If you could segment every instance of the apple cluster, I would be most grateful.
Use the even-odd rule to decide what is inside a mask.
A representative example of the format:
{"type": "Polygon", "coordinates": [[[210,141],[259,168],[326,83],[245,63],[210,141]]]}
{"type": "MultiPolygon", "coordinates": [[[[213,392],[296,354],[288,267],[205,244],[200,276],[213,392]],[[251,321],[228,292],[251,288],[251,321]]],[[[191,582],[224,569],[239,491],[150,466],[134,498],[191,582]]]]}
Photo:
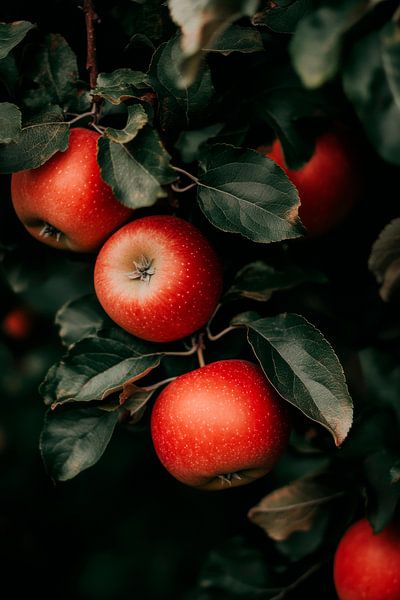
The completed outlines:
{"type": "MultiPolygon", "coordinates": [[[[12,177],[12,200],[17,215],[31,235],[52,247],[78,252],[91,252],[99,250],[94,271],[94,285],[98,300],[112,320],[131,335],[153,342],[172,342],[191,335],[206,324],[216,309],[222,290],[222,268],[216,253],[202,233],[188,221],[169,215],[154,215],[135,219],[133,211],[123,206],[115,197],[110,187],[103,181],[97,161],[98,132],[77,127],[71,130],[68,150],[59,152],[41,167],[15,173],[12,177]]],[[[164,389],[155,402],[151,420],[151,432],[157,454],[168,471],[183,483],[205,489],[221,489],[245,484],[262,476],[270,470],[286,447],[290,431],[290,422],[287,406],[268,381],[259,367],[244,360],[225,360],[213,363],[178,377],[164,389]]]]}

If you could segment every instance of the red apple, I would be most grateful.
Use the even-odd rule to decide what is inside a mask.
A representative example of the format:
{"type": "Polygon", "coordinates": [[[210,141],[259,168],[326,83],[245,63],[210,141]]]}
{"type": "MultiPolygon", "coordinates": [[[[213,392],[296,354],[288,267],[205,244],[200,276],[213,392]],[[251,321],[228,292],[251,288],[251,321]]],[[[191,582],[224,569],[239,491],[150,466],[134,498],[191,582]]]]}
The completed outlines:
{"type": "Polygon", "coordinates": [[[204,325],[212,314],[220,297],[222,286],[221,266],[215,253],[207,240],[193,225],[177,217],[160,215],[141,218],[126,225],[116,232],[104,245],[97,258],[94,277],[96,294],[105,311],[120,326],[131,334],[150,341],[161,342],[173,341],[189,335],[204,325]]]}
{"type": "Polygon", "coordinates": [[[286,447],[290,431],[290,420],[287,406],[267,380],[260,368],[245,360],[221,360],[180,376],[166,387],[156,400],[151,417],[151,433],[156,452],[163,465],[174,477],[185,484],[207,490],[219,490],[249,483],[269,472],[286,447]]]}
{"type": "Polygon", "coordinates": [[[400,600],[400,527],[394,524],[390,525],[380,533],[375,535],[370,524],[366,519],[362,519],[351,526],[344,535],[336,551],[334,565],[334,579],[337,593],[340,600],[400,600]]]}
{"type": "Polygon", "coordinates": [[[314,154],[304,166],[297,170],[289,169],[286,165],[280,141],[276,139],[271,148],[261,147],[257,150],[272,159],[281,167],[298,190],[301,203],[299,211],[299,215],[302,222],[311,235],[317,235],[325,233],[345,218],[362,194],[363,188],[360,163],[354,141],[342,132],[330,131],[317,138],[314,154]]]}
{"type": "Polygon", "coordinates": [[[30,311],[25,308],[18,307],[20,308],[15,308],[9,311],[4,318],[1,326],[3,331],[8,337],[19,341],[28,338],[32,331],[34,326],[34,318],[30,311]]]}
{"type": "Polygon", "coordinates": [[[48,161],[40,167],[12,174],[11,188],[13,204],[17,215],[29,232],[37,239],[53,247],[80,252],[90,252],[96,250],[112,232],[131,216],[132,211],[119,203],[108,185],[102,180],[97,160],[97,142],[99,134],[88,129],[76,128],[71,130],[68,150],[64,152],[58,152],[48,161]]]}

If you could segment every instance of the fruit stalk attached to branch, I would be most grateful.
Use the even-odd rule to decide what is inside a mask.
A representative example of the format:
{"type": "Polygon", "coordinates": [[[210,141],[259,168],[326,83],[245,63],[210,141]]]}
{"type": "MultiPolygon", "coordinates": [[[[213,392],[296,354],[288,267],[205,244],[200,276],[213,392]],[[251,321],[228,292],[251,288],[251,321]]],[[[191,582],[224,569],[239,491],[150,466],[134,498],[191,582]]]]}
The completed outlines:
{"type": "MultiPolygon", "coordinates": [[[[87,49],[86,68],[89,73],[90,90],[94,90],[96,87],[98,71],[97,69],[96,48],[95,28],[94,24],[99,19],[95,11],[93,0],[84,0],[83,9],[84,10],[87,36],[87,49]]],[[[96,96],[92,96],[92,112],[94,116],[94,120],[96,121],[98,105],[99,100],[96,96]]]]}

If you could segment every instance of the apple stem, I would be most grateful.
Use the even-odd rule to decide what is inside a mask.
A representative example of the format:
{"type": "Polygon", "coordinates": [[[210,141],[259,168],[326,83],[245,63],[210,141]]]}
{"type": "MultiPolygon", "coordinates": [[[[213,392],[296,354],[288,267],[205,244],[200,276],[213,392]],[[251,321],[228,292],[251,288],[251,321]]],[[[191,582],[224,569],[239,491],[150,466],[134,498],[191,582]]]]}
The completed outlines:
{"type": "Polygon", "coordinates": [[[178,173],[179,173],[185,176],[191,180],[196,184],[198,183],[199,179],[192,174],[188,172],[181,168],[171,165],[172,169],[178,173]]]}
{"type": "Polygon", "coordinates": [[[205,366],[205,361],[203,352],[205,348],[204,339],[204,333],[201,333],[198,338],[197,349],[197,351],[198,361],[201,368],[205,366]]]}
{"type": "Polygon", "coordinates": [[[146,387],[146,390],[153,391],[166,384],[171,382],[177,378],[177,376],[173,377],[171,377],[164,380],[158,382],[150,386],[146,387]]]}
{"type": "MultiPolygon", "coordinates": [[[[86,68],[89,73],[90,90],[96,89],[98,70],[97,71],[96,49],[96,44],[94,22],[100,20],[95,11],[93,0],[84,0],[83,7],[85,18],[87,37],[87,51],[86,68]]],[[[97,120],[98,106],[99,98],[92,95],[92,114],[95,123],[97,120]]]]}
{"type": "Polygon", "coordinates": [[[75,116],[72,120],[68,121],[68,124],[71,125],[87,117],[93,117],[93,111],[89,111],[75,116]]]}
{"type": "Polygon", "coordinates": [[[217,334],[213,335],[210,330],[209,326],[207,326],[207,336],[210,341],[216,341],[232,331],[236,330],[237,328],[238,327],[230,326],[228,327],[223,330],[217,334]]]}
{"type": "Polygon", "coordinates": [[[171,188],[174,192],[179,193],[183,193],[197,186],[197,183],[195,182],[192,183],[182,188],[174,184],[171,184],[171,188]]]}

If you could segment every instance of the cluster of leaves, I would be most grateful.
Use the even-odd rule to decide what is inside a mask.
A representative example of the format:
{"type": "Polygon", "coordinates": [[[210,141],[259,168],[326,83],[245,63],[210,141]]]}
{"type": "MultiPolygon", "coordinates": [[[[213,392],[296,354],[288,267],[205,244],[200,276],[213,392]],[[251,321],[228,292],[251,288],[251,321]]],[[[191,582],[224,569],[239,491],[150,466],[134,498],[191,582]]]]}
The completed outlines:
{"type": "MultiPolygon", "coordinates": [[[[253,149],[279,136],[288,165],[299,168],[312,154],[315,135],[334,118],[363,129],[374,151],[385,161],[396,166],[400,161],[400,30],[395,1],[348,0],[312,2],[308,0],[211,0],[200,2],[150,0],[142,4],[117,2],[104,16],[126,33],[128,46],[146,50],[140,71],[114,64],[115,70],[100,73],[93,91],[81,79],[84,57],[77,56],[60,33],[43,34],[31,23],[22,21],[0,25],[0,172],[6,174],[37,167],[68,147],[69,130],[77,123],[90,125],[92,97],[99,101],[99,163],[103,177],[121,203],[133,209],[173,210],[209,229],[222,253],[230,233],[241,236],[242,253],[226,260],[228,286],[215,322],[227,324],[233,344],[220,340],[208,345],[211,358],[255,355],[268,378],[284,399],[296,407],[295,430],[288,453],[277,468],[270,491],[248,515],[275,543],[278,567],[268,572],[264,560],[236,539],[228,550],[212,553],[199,582],[198,597],[282,597],[283,573],[296,584],[304,572],[312,573],[318,551],[330,556],[338,537],[362,505],[378,531],[394,517],[400,494],[398,368],[393,354],[372,346],[354,350],[358,368],[349,368],[349,383],[362,408],[342,450],[335,450],[324,430],[329,432],[338,446],[344,442],[352,425],[353,407],[340,361],[322,333],[307,320],[310,312],[299,291],[327,288],[328,277],[295,259],[297,249],[287,241],[305,234],[298,216],[298,191],[276,164],[253,149]],[[181,202],[171,198],[171,187],[186,171],[194,185],[181,202]],[[31,39],[35,40],[28,68],[18,53],[31,39]],[[236,562],[259,565],[243,576],[236,562]],[[271,242],[283,242],[264,259],[271,242]]],[[[46,467],[55,480],[67,480],[99,461],[119,422],[133,428],[144,415],[160,381],[195,368],[192,349],[185,344],[153,345],[131,337],[110,322],[91,293],[78,298],[75,287],[57,313],[56,323],[67,354],[49,370],[40,390],[48,408],[40,443],[46,467]]],[[[381,285],[381,297],[387,301],[397,297],[399,265],[399,220],[388,225],[372,249],[369,267],[381,285]]],[[[50,259],[44,273],[35,248],[23,274],[18,244],[2,247],[4,274],[15,291],[28,293],[33,281],[54,275],[54,263],[65,259],[50,259]]],[[[90,259],[84,268],[85,290],[90,291],[90,259]]],[[[75,263],[63,276],[70,281],[81,268],[75,263]]]]}

